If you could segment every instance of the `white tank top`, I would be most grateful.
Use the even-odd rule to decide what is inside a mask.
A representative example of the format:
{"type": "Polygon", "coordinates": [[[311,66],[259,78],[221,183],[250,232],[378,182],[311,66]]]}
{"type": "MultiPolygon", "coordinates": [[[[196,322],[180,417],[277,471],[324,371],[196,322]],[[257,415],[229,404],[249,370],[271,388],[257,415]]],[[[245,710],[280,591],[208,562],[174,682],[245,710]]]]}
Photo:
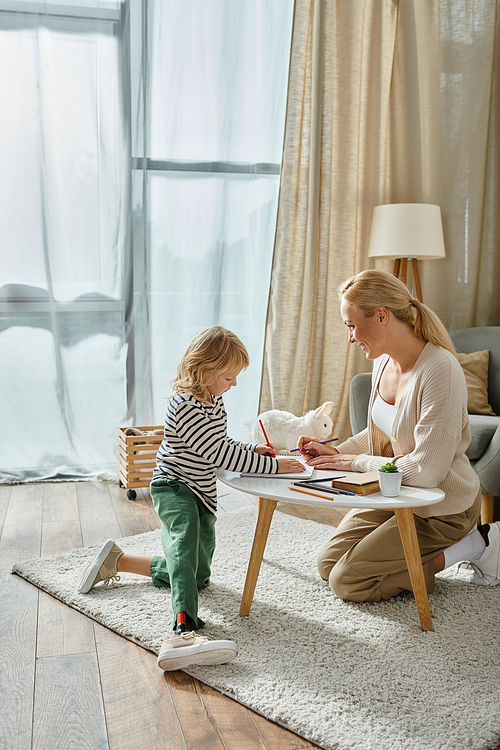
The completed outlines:
{"type": "Polygon", "coordinates": [[[387,435],[388,438],[391,439],[393,422],[398,409],[398,405],[392,405],[385,402],[381,397],[377,391],[371,414],[372,419],[376,426],[387,435]]]}

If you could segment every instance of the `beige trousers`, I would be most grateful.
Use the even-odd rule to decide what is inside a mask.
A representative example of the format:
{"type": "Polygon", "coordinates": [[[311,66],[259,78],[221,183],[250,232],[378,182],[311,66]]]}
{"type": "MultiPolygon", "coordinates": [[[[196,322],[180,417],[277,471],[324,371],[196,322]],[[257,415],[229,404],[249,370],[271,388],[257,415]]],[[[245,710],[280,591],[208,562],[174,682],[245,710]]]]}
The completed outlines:
{"type": "MultiPolygon", "coordinates": [[[[396,517],[391,510],[353,509],[348,512],[339,525],[330,541],[325,544],[318,557],[318,569],[322,578],[327,581],[336,595],[345,600],[358,602],[388,599],[403,591],[412,590],[396,517]]],[[[434,559],[440,552],[456,543],[474,529],[479,519],[481,506],[481,494],[479,493],[473,505],[464,512],[452,515],[424,518],[414,515],[427,590],[430,594],[434,589],[434,559]]]]}

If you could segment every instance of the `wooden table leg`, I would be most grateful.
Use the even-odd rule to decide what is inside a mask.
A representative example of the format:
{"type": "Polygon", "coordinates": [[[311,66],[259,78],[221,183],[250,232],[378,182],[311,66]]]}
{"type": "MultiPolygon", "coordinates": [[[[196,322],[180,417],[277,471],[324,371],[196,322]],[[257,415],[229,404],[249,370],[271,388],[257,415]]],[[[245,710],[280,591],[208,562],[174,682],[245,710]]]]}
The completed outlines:
{"type": "Polygon", "coordinates": [[[433,627],[424,577],[415,524],[412,508],[399,508],[394,510],[397,519],[413,591],[422,629],[425,631],[433,630],[433,627]]]}
{"type": "Polygon", "coordinates": [[[239,615],[244,617],[249,615],[250,610],[268,536],[269,531],[274,511],[277,505],[277,501],[259,497],[258,500],[258,514],[251,554],[248,566],[246,579],[240,607],[239,615]]]}

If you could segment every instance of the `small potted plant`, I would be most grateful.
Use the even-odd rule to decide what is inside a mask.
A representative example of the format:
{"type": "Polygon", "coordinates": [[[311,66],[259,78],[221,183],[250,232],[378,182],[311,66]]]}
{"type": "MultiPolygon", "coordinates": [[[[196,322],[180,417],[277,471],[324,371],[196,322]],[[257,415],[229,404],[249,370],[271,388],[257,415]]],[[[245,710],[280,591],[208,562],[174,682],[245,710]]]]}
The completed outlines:
{"type": "Polygon", "coordinates": [[[388,462],[378,470],[378,477],[381,494],[386,497],[397,497],[401,488],[402,478],[402,471],[392,463],[388,462]]]}

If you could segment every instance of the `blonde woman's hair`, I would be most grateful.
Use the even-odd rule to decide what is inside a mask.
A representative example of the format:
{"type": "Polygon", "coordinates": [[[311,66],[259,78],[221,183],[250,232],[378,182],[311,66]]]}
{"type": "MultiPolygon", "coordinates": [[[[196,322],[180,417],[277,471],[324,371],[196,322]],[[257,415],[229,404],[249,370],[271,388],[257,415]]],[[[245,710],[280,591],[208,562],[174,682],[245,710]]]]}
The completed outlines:
{"type": "Polygon", "coordinates": [[[220,326],[215,326],[201,332],[193,340],[178,364],[176,377],[172,380],[173,394],[183,391],[190,393],[200,400],[210,402],[211,396],[207,386],[211,385],[222,373],[247,367],[249,363],[248,353],[245,347],[235,334],[220,326]]]}
{"type": "Polygon", "coordinates": [[[455,354],[455,349],[451,339],[445,327],[437,315],[426,305],[413,297],[407,287],[401,280],[387,272],[376,270],[365,270],[345,281],[338,289],[339,297],[362,310],[366,317],[372,317],[380,307],[384,307],[393,313],[396,318],[411,328],[418,337],[450,351],[455,354]]]}

